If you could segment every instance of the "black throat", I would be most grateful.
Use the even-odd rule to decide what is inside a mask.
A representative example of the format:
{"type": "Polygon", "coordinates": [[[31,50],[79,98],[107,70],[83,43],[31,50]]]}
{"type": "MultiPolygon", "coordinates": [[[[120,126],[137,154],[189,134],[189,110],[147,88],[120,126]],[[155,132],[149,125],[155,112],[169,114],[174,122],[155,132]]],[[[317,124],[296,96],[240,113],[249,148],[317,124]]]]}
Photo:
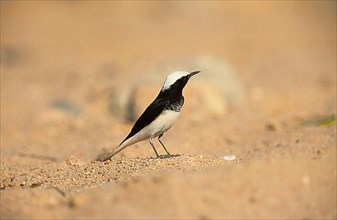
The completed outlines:
{"type": "Polygon", "coordinates": [[[165,110],[169,110],[177,112],[180,112],[180,110],[184,103],[184,98],[182,94],[183,89],[185,86],[189,78],[187,77],[182,77],[173,84],[167,89],[163,90],[161,90],[157,98],[163,99],[164,100],[168,100],[167,104],[164,109],[165,110]]]}
{"type": "Polygon", "coordinates": [[[177,112],[180,112],[180,110],[184,103],[184,98],[182,94],[182,91],[173,91],[169,89],[161,91],[156,99],[159,101],[160,100],[165,101],[165,106],[163,110],[169,110],[177,112]]]}

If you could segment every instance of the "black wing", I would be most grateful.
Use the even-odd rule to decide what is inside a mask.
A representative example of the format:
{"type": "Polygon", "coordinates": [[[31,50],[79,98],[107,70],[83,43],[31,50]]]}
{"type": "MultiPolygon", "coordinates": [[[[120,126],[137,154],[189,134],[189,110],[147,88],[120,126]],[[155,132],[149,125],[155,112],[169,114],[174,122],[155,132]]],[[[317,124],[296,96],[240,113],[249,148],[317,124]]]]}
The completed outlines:
{"type": "Polygon", "coordinates": [[[137,120],[127,137],[120,143],[120,145],[129,138],[136,134],[137,133],[142,129],[148,125],[155,119],[156,119],[169,103],[169,101],[168,99],[164,99],[159,95],[147,108],[143,113],[137,120]]]}

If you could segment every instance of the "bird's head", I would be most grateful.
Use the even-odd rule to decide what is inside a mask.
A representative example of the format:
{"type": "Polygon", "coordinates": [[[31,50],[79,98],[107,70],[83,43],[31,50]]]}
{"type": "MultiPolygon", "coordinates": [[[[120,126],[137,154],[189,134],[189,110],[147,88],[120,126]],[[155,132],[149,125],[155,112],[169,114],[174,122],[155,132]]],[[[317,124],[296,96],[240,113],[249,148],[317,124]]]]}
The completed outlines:
{"type": "Polygon", "coordinates": [[[178,90],[182,90],[185,86],[190,78],[195,75],[199,73],[200,71],[189,72],[183,71],[176,71],[167,76],[167,77],[162,88],[162,92],[163,91],[171,89],[178,90]]]}

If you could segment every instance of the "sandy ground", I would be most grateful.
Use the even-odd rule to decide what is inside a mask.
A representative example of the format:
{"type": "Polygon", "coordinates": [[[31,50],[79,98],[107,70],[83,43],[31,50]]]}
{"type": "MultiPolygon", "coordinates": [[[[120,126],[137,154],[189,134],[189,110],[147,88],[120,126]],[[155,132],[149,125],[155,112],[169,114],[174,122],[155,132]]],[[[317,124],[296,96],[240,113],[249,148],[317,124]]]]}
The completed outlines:
{"type": "MultiPolygon", "coordinates": [[[[222,2],[56,2],[1,1],[1,219],[73,219],[77,218],[108,219],[114,218],[205,219],[336,219],[336,123],[332,116],[336,114],[336,1],[222,2]],[[221,115],[198,114],[206,107],[198,101],[195,85],[200,82],[196,76],[185,88],[185,105],[178,122],[164,137],[165,145],[176,157],[156,159],[149,143],[142,142],[129,147],[111,160],[103,163],[94,161],[97,154],[118,144],[128,133],[132,124],[113,114],[109,106],[111,96],[131,81],[141,81],[142,77],[151,75],[149,70],[178,61],[205,55],[215,57],[231,65],[243,86],[244,101],[239,105],[229,105],[221,115]],[[224,156],[235,155],[236,160],[226,161],[224,156]],[[318,121],[329,116],[330,120],[318,121]]],[[[157,142],[159,153],[164,153],[157,142]]],[[[207,69],[202,69],[202,74],[207,74],[207,69]]]]}

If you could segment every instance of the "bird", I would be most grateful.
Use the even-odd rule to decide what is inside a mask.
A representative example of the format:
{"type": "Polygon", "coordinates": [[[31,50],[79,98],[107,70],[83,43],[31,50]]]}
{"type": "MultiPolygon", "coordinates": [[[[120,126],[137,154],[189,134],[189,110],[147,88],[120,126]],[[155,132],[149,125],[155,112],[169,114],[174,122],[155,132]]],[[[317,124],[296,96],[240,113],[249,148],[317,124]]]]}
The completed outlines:
{"type": "Polygon", "coordinates": [[[180,114],[180,111],[184,103],[184,98],[182,91],[191,77],[199,73],[201,71],[186,72],[188,71],[175,71],[167,76],[159,93],[152,103],[149,105],[137,120],[129,133],[119,145],[113,149],[98,156],[95,160],[102,161],[106,161],[127,147],[141,141],[148,140],[154,151],[158,159],[160,157],[153,143],[153,139],[157,137],[159,142],[166,152],[168,157],[172,156],[167,149],[161,139],[165,133],[172,127],[177,120],[180,114]]]}

